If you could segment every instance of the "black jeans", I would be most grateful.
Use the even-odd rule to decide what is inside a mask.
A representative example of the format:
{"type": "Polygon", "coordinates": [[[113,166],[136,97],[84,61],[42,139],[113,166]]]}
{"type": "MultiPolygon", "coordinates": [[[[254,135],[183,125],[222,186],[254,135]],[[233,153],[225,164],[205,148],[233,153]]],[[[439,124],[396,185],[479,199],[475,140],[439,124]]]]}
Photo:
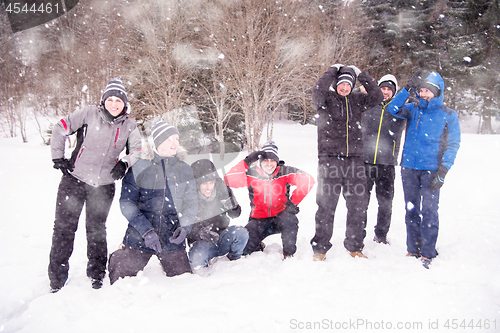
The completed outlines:
{"type": "Polygon", "coordinates": [[[249,236],[247,244],[243,252],[245,254],[249,254],[259,249],[261,241],[267,237],[273,234],[281,233],[281,236],[283,248],[283,253],[286,255],[291,255],[295,254],[298,229],[298,220],[296,215],[283,211],[274,217],[259,219],[250,218],[248,224],[244,227],[248,230],[249,236]]]}
{"type": "Polygon", "coordinates": [[[51,288],[58,289],[62,287],[68,278],[69,264],[69,259],[73,251],[74,241],[80,215],[84,204],[86,208],[86,221],[87,255],[88,260],[87,269],[87,276],[93,279],[104,280],[107,258],[106,222],[115,192],[115,184],[94,187],[79,180],[70,175],[63,175],[59,187],[57,197],[55,218],[48,271],[51,288]]]}
{"type": "Polygon", "coordinates": [[[364,246],[364,239],[366,235],[366,213],[368,204],[366,192],[366,174],[364,162],[361,157],[349,157],[334,156],[330,157],[320,157],[318,167],[318,179],[316,200],[318,207],[315,217],[316,227],[316,231],[315,235],[311,241],[314,253],[326,253],[332,246],[330,241],[333,234],[334,219],[336,208],[341,193],[346,201],[347,210],[346,227],[344,246],[349,252],[361,251],[364,246]]]}
{"type": "Polygon", "coordinates": [[[367,188],[368,202],[370,197],[373,186],[375,185],[375,190],[378,206],[377,223],[375,227],[375,235],[379,238],[385,239],[390,228],[392,212],[392,206],[394,194],[395,168],[393,165],[366,164],[367,180],[367,188]]]}

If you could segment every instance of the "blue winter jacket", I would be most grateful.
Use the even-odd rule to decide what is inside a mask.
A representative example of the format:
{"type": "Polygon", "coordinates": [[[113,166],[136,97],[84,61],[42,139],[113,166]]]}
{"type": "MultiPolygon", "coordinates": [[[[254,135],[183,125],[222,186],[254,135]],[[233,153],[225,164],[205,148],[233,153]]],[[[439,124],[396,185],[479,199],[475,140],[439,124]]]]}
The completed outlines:
{"type": "Polygon", "coordinates": [[[401,165],[406,168],[421,170],[437,170],[442,165],[449,170],[453,164],[458,150],[460,146],[461,134],[457,112],[443,105],[444,82],[441,76],[436,72],[432,72],[425,80],[438,86],[441,92],[440,95],[433,98],[429,101],[424,100],[416,93],[419,103],[412,103],[404,104],[411,93],[404,88],[396,95],[386,109],[395,116],[407,120],[406,136],[401,165]]]}
{"type": "Polygon", "coordinates": [[[196,192],[196,184],[191,167],[176,157],[161,158],[156,153],[153,161],[141,159],[127,172],[122,182],[120,206],[122,212],[129,222],[127,230],[123,240],[124,245],[145,251],[155,253],[152,249],[145,246],[143,236],[152,227],[159,236],[163,253],[174,252],[185,249],[185,243],[177,244],[170,243],[169,239],[177,228],[182,226],[189,232],[194,222],[198,208],[198,200],[196,192]]]}

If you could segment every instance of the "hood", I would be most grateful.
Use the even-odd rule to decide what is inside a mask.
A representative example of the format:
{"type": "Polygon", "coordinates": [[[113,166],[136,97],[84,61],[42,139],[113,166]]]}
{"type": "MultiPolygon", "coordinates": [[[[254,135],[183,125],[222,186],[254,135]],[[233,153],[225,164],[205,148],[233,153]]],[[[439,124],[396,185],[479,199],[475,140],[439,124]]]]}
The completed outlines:
{"type": "Polygon", "coordinates": [[[416,92],[416,95],[419,100],[421,109],[433,109],[441,107],[443,104],[444,96],[444,81],[440,74],[436,72],[431,72],[428,77],[425,78],[425,82],[433,84],[439,87],[440,91],[440,95],[435,97],[428,102],[419,96],[418,92],[416,92]]]}

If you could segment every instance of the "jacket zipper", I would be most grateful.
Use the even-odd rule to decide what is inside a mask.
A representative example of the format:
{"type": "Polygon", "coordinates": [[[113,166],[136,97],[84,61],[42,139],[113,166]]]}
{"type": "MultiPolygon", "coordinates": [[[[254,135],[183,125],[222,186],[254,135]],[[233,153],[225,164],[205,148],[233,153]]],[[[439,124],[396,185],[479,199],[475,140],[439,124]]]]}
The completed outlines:
{"type": "MultiPolygon", "coordinates": [[[[380,118],[379,126],[377,136],[376,145],[375,149],[374,160],[373,164],[376,164],[376,160],[378,151],[379,140],[380,136],[381,128],[383,120],[383,116],[385,111],[385,107],[388,105],[383,105],[382,112],[380,118]]],[[[394,153],[393,154],[394,156],[394,153]]]]}
{"type": "Polygon", "coordinates": [[[269,179],[269,190],[270,188],[269,195],[269,210],[268,215],[271,216],[272,206],[272,197],[271,199],[272,191],[271,187],[272,181],[272,179],[273,178],[269,179]]]}
{"type": "Polygon", "coordinates": [[[349,157],[349,110],[348,101],[347,97],[345,97],[346,105],[346,115],[347,119],[346,124],[346,133],[347,133],[346,137],[347,151],[347,157],[349,157]]]}

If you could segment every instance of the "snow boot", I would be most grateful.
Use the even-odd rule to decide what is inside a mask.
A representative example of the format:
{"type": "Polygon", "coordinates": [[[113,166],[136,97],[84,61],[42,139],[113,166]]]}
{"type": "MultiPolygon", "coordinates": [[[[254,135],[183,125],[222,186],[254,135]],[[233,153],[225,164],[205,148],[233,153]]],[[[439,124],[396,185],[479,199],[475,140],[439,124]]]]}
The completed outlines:
{"type": "Polygon", "coordinates": [[[99,279],[91,279],[92,287],[94,289],[100,289],[103,285],[103,281],[99,279]]]}
{"type": "Polygon", "coordinates": [[[313,257],[313,261],[324,261],[326,256],[326,254],[320,253],[314,253],[313,257]]]}
{"type": "Polygon", "coordinates": [[[379,236],[375,235],[373,241],[375,241],[376,243],[387,244],[385,245],[389,245],[391,244],[387,241],[386,237],[379,236]]]}
{"type": "Polygon", "coordinates": [[[421,261],[424,268],[429,269],[429,267],[432,261],[432,258],[430,258],[422,257],[421,261]]]}
{"type": "Polygon", "coordinates": [[[420,259],[420,254],[416,253],[411,253],[409,252],[405,255],[408,257],[413,257],[418,259],[419,257],[420,259]]]}
{"type": "Polygon", "coordinates": [[[354,252],[349,252],[352,257],[355,258],[364,258],[368,259],[369,258],[360,251],[352,251],[354,252]]]}

